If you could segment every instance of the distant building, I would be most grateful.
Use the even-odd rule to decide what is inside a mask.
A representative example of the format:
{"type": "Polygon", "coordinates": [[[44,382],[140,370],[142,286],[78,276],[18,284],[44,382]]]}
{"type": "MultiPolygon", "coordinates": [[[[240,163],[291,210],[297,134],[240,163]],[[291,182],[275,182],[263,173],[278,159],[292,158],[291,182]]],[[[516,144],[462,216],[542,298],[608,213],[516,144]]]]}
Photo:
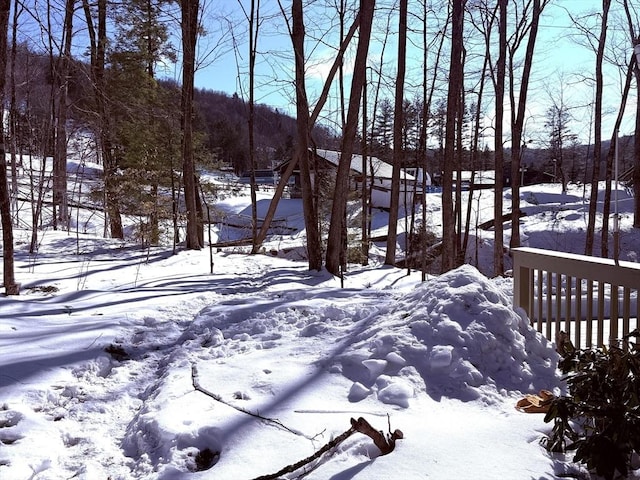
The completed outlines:
{"type": "MultiPolygon", "coordinates": [[[[367,156],[366,162],[363,162],[363,155],[353,154],[351,160],[349,178],[350,189],[354,191],[362,191],[362,186],[365,175],[367,184],[371,189],[372,206],[379,208],[389,208],[391,195],[391,183],[393,166],[375,157],[367,156]]],[[[417,200],[423,189],[422,180],[422,169],[402,169],[400,176],[400,205],[411,204],[417,200]]],[[[314,151],[316,156],[310,164],[312,185],[315,181],[316,175],[321,171],[335,175],[340,158],[342,153],[335,151],[318,149],[314,151]]],[[[292,186],[291,193],[292,197],[300,196],[300,171],[297,167],[291,176],[295,179],[290,183],[292,186]]],[[[285,170],[289,162],[287,161],[278,167],[280,174],[285,170]]],[[[431,186],[431,177],[426,173],[426,186],[431,186]]],[[[309,150],[312,155],[314,150],[309,150]]]]}
{"type": "MultiPolygon", "coordinates": [[[[279,180],[279,176],[277,171],[268,169],[262,169],[260,170],[255,170],[255,183],[258,185],[276,185],[279,180]]],[[[251,172],[244,172],[239,178],[240,183],[250,183],[251,179],[251,172]]]]}

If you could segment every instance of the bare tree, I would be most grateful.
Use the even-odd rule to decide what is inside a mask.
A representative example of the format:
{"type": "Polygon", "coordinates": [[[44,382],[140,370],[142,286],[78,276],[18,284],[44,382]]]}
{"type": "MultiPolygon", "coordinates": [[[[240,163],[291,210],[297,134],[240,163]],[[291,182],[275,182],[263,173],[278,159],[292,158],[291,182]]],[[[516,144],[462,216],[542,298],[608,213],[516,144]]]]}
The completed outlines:
{"type": "Polygon", "coordinates": [[[499,54],[496,75],[494,80],[496,99],[495,142],[495,182],[494,205],[494,275],[502,275],[504,271],[504,245],[503,236],[504,232],[502,220],[503,209],[504,161],[503,128],[505,83],[507,48],[507,10],[508,0],[498,0],[499,18],[499,54]]]}
{"type": "Polygon", "coordinates": [[[400,172],[404,159],[403,131],[404,119],[404,88],[406,65],[407,21],[407,13],[408,7],[407,0],[400,0],[398,42],[397,72],[395,86],[394,127],[393,154],[393,163],[388,231],[385,264],[394,266],[395,260],[397,233],[397,226],[399,211],[400,172]]]}
{"type": "MultiPolygon", "coordinates": [[[[633,224],[634,228],[640,228],[640,95],[636,95],[636,110],[634,134],[634,157],[633,178],[634,200],[634,220],[633,224]]],[[[634,53],[632,61],[634,66],[633,71],[636,83],[636,91],[640,93],[640,65],[638,61],[639,57],[637,52],[640,47],[640,33],[637,29],[638,18],[636,15],[635,22],[632,16],[632,10],[637,14],[638,9],[629,6],[629,0],[624,0],[623,4],[628,24],[629,36],[634,49],[634,53]]]]}
{"type": "Polygon", "coordinates": [[[68,81],[71,58],[71,49],[73,29],[73,20],[75,4],[75,0],[66,0],[61,50],[61,54],[55,62],[54,71],[57,78],[55,83],[57,90],[55,97],[57,106],[55,117],[55,146],[53,164],[53,206],[56,211],[54,217],[54,227],[60,222],[64,228],[69,226],[69,214],[67,192],[67,139],[68,81]]]}
{"type": "Polygon", "coordinates": [[[451,52],[446,113],[444,160],[442,180],[442,224],[443,228],[442,247],[442,261],[441,270],[445,272],[455,267],[456,255],[455,221],[453,199],[453,174],[455,162],[456,140],[456,122],[459,118],[460,100],[463,77],[463,37],[464,7],[467,0],[452,0],[452,17],[451,52]]]}
{"type": "Polygon", "coordinates": [[[11,194],[13,201],[13,206],[16,226],[18,223],[17,199],[18,195],[18,183],[17,174],[18,170],[17,149],[17,130],[16,126],[17,122],[16,74],[17,54],[18,45],[17,34],[19,17],[23,9],[18,0],[14,0],[13,10],[12,31],[12,39],[10,61],[10,91],[9,114],[9,124],[10,148],[12,172],[11,183],[11,194]]]}
{"type": "Polygon", "coordinates": [[[420,233],[419,237],[422,238],[422,246],[421,277],[422,281],[426,281],[426,277],[428,261],[427,246],[425,240],[427,236],[427,208],[426,197],[427,179],[429,168],[427,149],[428,119],[436,86],[437,72],[439,68],[446,36],[440,33],[435,37],[439,39],[434,66],[434,72],[430,86],[428,85],[427,68],[428,63],[427,18],[428,7],[426,0],[423,4],[422,18],[423,30],[422,34],[423,52],[422,91],[422,108],[421,115],[422,119],[420,129],[418,143],[418,154],[420,161],[417,162],[422,168],[422,182],[423,186],[422,199],[422,211],[420,233]]]}
{"type": "MultiPolygon", "coordinates": [[[[5,140],[4,135],[4,128],[0,128],[0,217],[3,235],[3,281],[6,295],[18,295],[20,286],[15,282],[14,263],[13,228],[11,218],[10,196],[8,186],[5,140]]],[[[4,109],[7,60],[8,27],[10,8],[10,0],[0,0],[0,106],[4,109]]]]}
{"type": "MultiPolygon", "coordinates": [[[[336,57],[329,72],[320,96],[310,117],[309,128],[312,128],[316,122],[328,98],[331,86],[343,57],[346,50],[357,30],[359,23],[359,13],[336,53],[336,57]]],[[[287,183],[299,161],[299,156],[295,154],[284,173],[282,173],[274,195],[271,201],[260,230],[253,253],[256,253],[258,248],[264,241],[268,232],[270,224],[275,214],[279,200],[281,199],[287,183]]],[[[291,28],[289,34],[293,39],[293,33],[291,28]]],[[[315,216],[313,222],[317,224],[317,219],[315,216]]],[[[306,226],[308,234],[309,230],[309,226],[306,226]]],[[[304,193],[303,195],[303,204],[304,202],[304,193]]],[[[312,229],[316,227],[310,227],[312,229]]]]}
{"type": "Polygon", "coordinates": [[[184,187],[187,220],[186,249],[200,249],[203,245],[203,225],[196,177],[193,142],[194,86],[196,51],[196,46],[199,24],[199,0],[182,0],[181,5],[182,47],[183,52],[181,109],[182,113],[182,152],[184,187]]]}
{"type": "Polygon", "coordinates": [[[250,6],[250,10],[247,16],[249,31],[249,107],[248,123],[250,174],[250,190],[252,210],[252,229],[253,251],[257,251],[258,223],[257,207],[256,184],[255,174],[256,166],[255,135],[255,130],[254,126],[255,120],[255,64],[257,52],[258,38],[260,23],[260,0],[251,0],[250,6]]]}
{"type": "Polygon", "coordinates": [[[591,183],[591,190],[585,247],[585,255],[591,255],[593,251],[595,232],[595,227],[597,212],[598,190],[598,186],[600,174],[600,167],[602,156],[602,126],[603,94],[604,83],[603,78],[603,63],[607,32],[608,18],[611,0],[603,0],[602,5],[602,15],[599,40],[596,55],[596,83],[594,117],[595,118],[594,129],[594,156],[591,183]]]}
{"type": "Polygon", "coordinates": [[[363,86],[366,80],[366,65],[375,6],[375,0],[361,0],[359,18],[359,37],[352,80],[347,117],[341,147],[341,155],[336,175],[336,182],[331,214],[331,220],[327,242],[326,267],[329,272],[335,275],[340,275],[345,258],[346,207],[348,190],[350,165],[356,137],[363,86]]]}
{"type": "MultiPolygon", "coordinates": [[[[612,196],[612,181],[614,170],[614,162],[617,152],[619,131],[624,115],[633,77],[633,72],[636,61],[635,56],[632,54],[628,64],[617,117],[614,125],[612,134],[606,159],[605,192],[603,206],[603,223],[601,231],[601,256],[605,258],[609,257],[609,218],[611,210],[612,196]]],[[[619,218],[614,218],[614,253],[613,258],[618,260],[619,256],[619,218]]]]}
{"type": "Polygon", "coordinates": [[[520,246],[520,231],[519,227],[520,207],[520,174],[523,144],[523,133],[529,83],[533,62],[533,57],[537,36],[540,16],[544,8],[550,0],[528,0],[523,8],[526,13],[531,6],[531,22],[527,24],[520,22],[509,47],[509,67],[510,87],[509,91],[511,110],[512,147],[511,170],[512,207],[511,218],[511,233],[510,248],[520,246]],[[519,46],[526,36],[528,31],[528,38],[521,80],[516,100],[515,84],[514,80],[515,72],[514,57],[519,46]]]}
{"type": "Polygon", "coordinates": [[[306,96],[304,44],[305,34],[302,0],[294,0],[292,4],[292,21],[293,25],[292,38],[295,55],[297,123],[297,139],[296,154],[301,173],[301,182],[303,197],[303,209],[307,234],[307,246],[310,269],[318,270],[322,269],[322,253],[320,235],[317,223],[317,206],[313,197],[313,189],[311,183],[309,165],[309,143],[310,125],[308,101],[306,96]]]}
{"type": "Polygon", "coordinates": [[[116,180],[117,174],[117,161],[115,157],[112,138],[111,122],[106,95],[105,67],[107,42],[107,0],[97,0],[97,31],[95,27],[91,6],[87,0],[82,0],[90,43],[91,77],[97,110],[99,139],[104,168],[105,212],[106,211],[110,229],[110,233],[113,238],[124,238],[124,232],[121,219],[116,180]]]}

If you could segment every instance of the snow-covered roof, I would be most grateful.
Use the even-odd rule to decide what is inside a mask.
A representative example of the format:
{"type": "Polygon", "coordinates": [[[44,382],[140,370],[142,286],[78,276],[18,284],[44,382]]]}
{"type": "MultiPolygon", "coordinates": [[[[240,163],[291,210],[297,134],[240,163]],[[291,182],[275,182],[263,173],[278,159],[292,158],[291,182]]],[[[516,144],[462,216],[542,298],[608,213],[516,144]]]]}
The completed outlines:
{"type": "MultiPolygon", "coordinates": [[[[367,156],[367,174],[370,175],[370,166],[373,164],[374,176],[378,178],[391,179],[393,169],[392,165],[383,161],[376,157],[367,156]]],[[[317,149],[316,152],[318,156],[337,166],[340,160],[341,152],[321,149],[317,149]]],[[[363,171],[363,156],[358,154],[353,154],[352,156],[350,169],[362,175],[363,171]]],[[[405,171],[401,175],[402,180],[414,181],[416,178],[405,171]]]]}

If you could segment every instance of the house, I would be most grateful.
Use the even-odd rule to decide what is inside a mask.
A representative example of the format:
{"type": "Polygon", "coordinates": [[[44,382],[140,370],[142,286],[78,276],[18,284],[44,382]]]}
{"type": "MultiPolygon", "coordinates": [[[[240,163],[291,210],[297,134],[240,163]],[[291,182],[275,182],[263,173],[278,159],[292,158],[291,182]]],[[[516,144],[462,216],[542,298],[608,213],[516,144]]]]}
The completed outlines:
{"type": "MultiPolygon", "coordinates": [[[[349,188],[353,191],[362,191],[362,184],[365,177],[367,186],[371,188],[371,198],[372,206],[378,208],[389,208],[391,195],[391,183],[393,166],[375,157],[369,156],[363,161],[363,155],[353,154],[351,160],[349,178],[349,188]]],[[[317,175],[321,172],[335,175],[340,160],[341,152],[320,149],[310,150],[310,154],[316,156],[310,158],[310,172],[312,184],[315,182],[317,175]]],[[[402,169],[400,176],[400,206],[413,204],[422,192],[422,171],[413,171],[414,175],[407,169],[402,169]],[[418,173],[418,178],[415,177],[414,173],[418,173]]],[[[292,197],[300,196],[300,171],[297,167],[292,174],[294,180],[291,192],[292,197]]],[[[284,162],[278,169],[281,173],[286,169],[288,162],[284,162]]],[[[430,176],[426,173],[427,187],[431,184],[430,176]]]]}
{"type": "MultiPolygon", "coordinates": [[[[263,169],[261,170],[255,170],[254,173],[255,183],[258,185],[277,185],[279,178],[277,174],[274,170],[263,169]]],[[[239,178],[240,183],[250,183],[251,179],[251,171],[243,173],[239,178]]]]}

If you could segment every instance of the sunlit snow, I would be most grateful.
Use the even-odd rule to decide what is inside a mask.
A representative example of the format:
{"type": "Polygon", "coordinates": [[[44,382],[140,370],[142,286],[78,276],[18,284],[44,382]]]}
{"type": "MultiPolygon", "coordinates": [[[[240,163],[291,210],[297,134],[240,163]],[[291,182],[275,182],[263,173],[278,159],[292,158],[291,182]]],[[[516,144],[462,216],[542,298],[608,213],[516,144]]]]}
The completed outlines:
{"type": "MultiPolygon", "coordinates": [[[[421,274],[379,265],[374,254],[371,267],[350,266],[343,283],[325,272],[310,271],[303,258],[300,203],[289,199],[276,217],[288,228],[271,237],[262,254],[250,256],[234,246],[213,251],[214,273],[209,272],[209,250],[171,252],[170,248],[145,248],[92,235],[44,231],[36,255],[28,255],[29,232],[16,230],[16,278],[22,285],[20,297],[0,297],[0,479],[7,480],[112,479],[253,479],[302,460],[350,427],[350,418],[364,417],[376,430],[404,432],[391,455],[381,456],[369,437],[357,433],[305,468],[279,477],[323,480],[374,479],[555,479],[567,474],[596,479],[566,456],[548,454],[539,442],[551,429],[541,416],[520,413],[513,408],[520,395],[546,388],[560,395],[563,388],[553,345],[531,329],[523,312],[511,308],[511,278],[490,279],[491,232],[478,232],[478,268],[468,265],[421,282],[421,274]],[[195,390],[194,382],[212,395],[195,390]]],[[[586,203],[579,188],[561,196],[559,184],[523,188],[523,234],[529,245],[544,248],[576,247],[584,234],[586,203]]],[[[631,231],[631,198],[622,191],[623,252],[632,260],[640,246],[638,234],[631,231]]],[[[246,214],[248,196],[227,196],[218,206],[226,218],[246,214]]],[[[241,227],[217,227],[217,240],[242,237],[241,227]]],[[[433,228],[439,228],[438,196],[428,199],[433,228]]],[[[492,195],[483,191],[479,205],[486,218],[491,218],[492,195]]],[[[94,217],[83,222],[99,231],[101,219],[94,217]]],[[[382,229],[384,213],[377,211],[374,226],[382,229]]],[[[266,209],[268,193],[260,192],[261,209],[266,209]]]]}

